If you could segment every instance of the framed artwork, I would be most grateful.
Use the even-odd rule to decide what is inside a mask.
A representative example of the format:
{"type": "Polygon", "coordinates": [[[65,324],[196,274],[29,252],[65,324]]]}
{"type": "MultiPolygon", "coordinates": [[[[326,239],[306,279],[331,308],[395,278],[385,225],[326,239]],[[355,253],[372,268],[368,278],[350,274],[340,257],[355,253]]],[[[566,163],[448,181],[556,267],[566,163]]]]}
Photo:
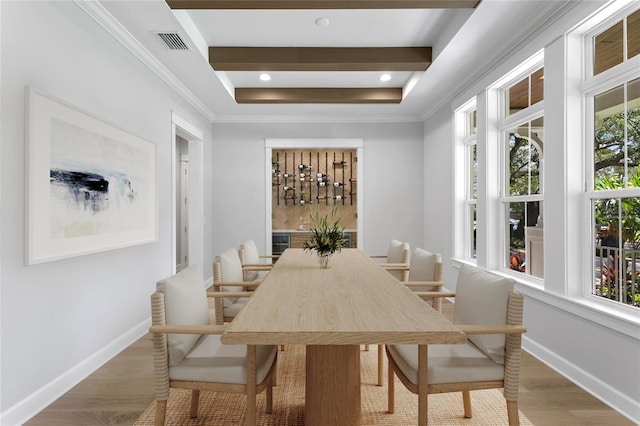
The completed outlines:
{"type": "Polygon", "coordinates": [[[26,166],[27,174],[26,209],[27,213],[26,252],[26,264],[34,264],[157,241],[156,145],[129,133],[93,115],[30,87],[27,91],[27,108],[28,112],[26,166]]]}

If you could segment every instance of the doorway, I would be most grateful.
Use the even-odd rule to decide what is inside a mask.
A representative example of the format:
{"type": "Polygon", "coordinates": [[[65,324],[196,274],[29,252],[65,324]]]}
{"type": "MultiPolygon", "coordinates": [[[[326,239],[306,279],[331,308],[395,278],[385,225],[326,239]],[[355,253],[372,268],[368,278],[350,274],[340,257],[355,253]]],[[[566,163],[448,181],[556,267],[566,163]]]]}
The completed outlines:
{"type": "Polygon", "coordinates": [[[266,231],[267,253],[272,254],[297,245],[295,238],[303,234],[297,231],[306,229],[309,210],[316,210],[321,206],[330,212],[333,206],[340,206],[344,211],[345,216],[342,225],[348,225],[347,235],[352,238],[351,247],[364,247],[363,238],[363,198],[355,194],[362,194],[363,184],[363,140],[347,138],[299,138],[294,139],[265,139],[266,168],[267,172],[266,181],[266,231]]]}
{"type": "Polygon", "coordinates": [[[175,240],[176,262],[176,273],[189,265],[188,241],[189,217],[188,213],[189,203],[189,168],[188,141],[177,135],[176,134],[175,147],[177,165],[176,166],[177,173],[176,178],[176,195],[175,199],[176,203],[175,209],[176,213],[176,233],[175,240]]]}
{"type": "Polygon", "coordinates": [[[189,265],[196,264],[202,265],[204,253],[203,236],[204,232],[203,181],[203,132],[173,112],[172,119],[172,220],[171,269],[175,272],[189,265]]]}

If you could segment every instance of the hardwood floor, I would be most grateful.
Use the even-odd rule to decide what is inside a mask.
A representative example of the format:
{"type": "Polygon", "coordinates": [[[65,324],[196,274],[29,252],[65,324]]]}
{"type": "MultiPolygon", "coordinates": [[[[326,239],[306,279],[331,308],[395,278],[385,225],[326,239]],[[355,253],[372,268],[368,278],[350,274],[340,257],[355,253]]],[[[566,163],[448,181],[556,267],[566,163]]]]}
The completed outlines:
{"type": "MultiPolygon", "coordinates": [[[[25,424],[32,426],[61,426],[132,425],[154,399],[153,385],[152,348],[150,335],[146,335],[126,349],[25,424]]],[[[613,426],[634,424],[630,421],[527,353],[524,352],[520,374],[520,385],[519,408],[531,421],[534,425],[560,425],[564,426],[583,425],[602,425],[613,426]]],[[[445,302],[443,308],[444,315],[451,315],[451,303],[445,302]]]]}

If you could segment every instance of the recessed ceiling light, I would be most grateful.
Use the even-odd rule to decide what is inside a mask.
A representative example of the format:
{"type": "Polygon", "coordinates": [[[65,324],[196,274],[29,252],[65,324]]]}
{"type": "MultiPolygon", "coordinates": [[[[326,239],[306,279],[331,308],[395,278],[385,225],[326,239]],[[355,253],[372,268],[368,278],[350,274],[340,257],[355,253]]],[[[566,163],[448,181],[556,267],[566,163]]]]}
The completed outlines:
{"type": "Polygon", "coordinates": [[[271,78],[272,77],[268,74],[264,73],[260,75],[259,78],[262,81],[269,81],[271,78]]]}
{"type": "Polygon", "coordinates": [[[329,25],[330,21],[328,18],[318,18],[317,20],[316,18],[315,24],[322,27],[327,26],[329,25]]]}
{"type": "Polygon", "coordinates": [[[387,74],[382,74],[379,78],[380,81],[383,82],[389,81],[391,79],[391,75],[387,74]]]}

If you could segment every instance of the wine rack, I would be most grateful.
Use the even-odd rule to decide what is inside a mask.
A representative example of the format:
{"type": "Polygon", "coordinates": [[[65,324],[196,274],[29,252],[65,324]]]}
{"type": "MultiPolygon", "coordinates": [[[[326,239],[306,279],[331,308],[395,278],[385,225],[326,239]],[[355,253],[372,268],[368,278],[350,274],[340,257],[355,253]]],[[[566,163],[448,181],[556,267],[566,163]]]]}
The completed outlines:
{"type": "Polygon", "coordinates": [[[357,209],[357,156],[355,150],[273,150],[272,164],[273,229],[300,229],[300,223],[303,222],[303,230],[308,223],[310,214],[319,211],[323,214],[329,214],[333,208],[337,208],[339,215],[342,219],[341,224],[346,228],[356,228],[355,214],[357,209]]]}

